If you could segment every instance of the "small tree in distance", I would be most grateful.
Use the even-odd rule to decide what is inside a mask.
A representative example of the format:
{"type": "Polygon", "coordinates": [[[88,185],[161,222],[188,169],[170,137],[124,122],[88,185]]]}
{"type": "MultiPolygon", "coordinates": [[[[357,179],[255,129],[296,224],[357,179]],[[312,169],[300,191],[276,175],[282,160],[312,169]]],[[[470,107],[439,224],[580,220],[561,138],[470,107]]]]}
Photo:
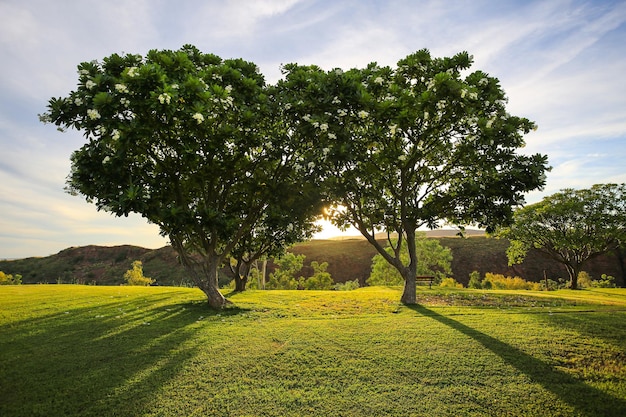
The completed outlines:
{"type": "Polygon", "coordinates": [[[132,269],[126,271],[124,275],[124,279],[128,285],[137,286],[148,286],[156,282],[152,279],[143,275],[143,270],[142,261],[137,260],[132,263],[132,269]]]}
{"type": "Polygon", "coordinates": [[[514,215],[514,222],[510,227],[502,228],[496,232],[496,236],[510,239],[507,255],[510,265],[522,262],[531,248],[538,250],[555,261],[564,265],[568,272],[571,289],[578,289],[578,277],[586,261],[603,254],[616,250],[626,242],[626,184],[597,184],[588,189],[575,190],[567,189],[546,197],[542,201],[517,210],[514,215]]]}

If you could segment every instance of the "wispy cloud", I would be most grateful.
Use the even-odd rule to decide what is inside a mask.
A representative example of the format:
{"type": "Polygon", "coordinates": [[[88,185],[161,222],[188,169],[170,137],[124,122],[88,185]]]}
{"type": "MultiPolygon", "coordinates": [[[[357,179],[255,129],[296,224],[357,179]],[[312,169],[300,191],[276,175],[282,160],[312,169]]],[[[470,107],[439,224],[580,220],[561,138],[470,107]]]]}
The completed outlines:
{"type": "Polygon", "coordinates": [[[67,195],[63,190],[71,153],[85,141],[79,132],[60,133],[36,120],[50,97],[65,95],[76,86],[76,64],[120,52],[145,54],[149,49],[177,49],[186,42],[225,58],[240,57],[256,62],[271,83],[280,78],[280,63],[317,64],[325,68],[362,66],[375,60],[382,65],[394,65],[401,57],[426,47],[436,56],[447,56],[466,49],[475,57],[474,69],[481,69],[499,78],[510,99],[510,112],[537,121],[540,130],[528,135],[525,152],[547,153],[553,168],[545,192],[530,193],[527,201],[536,201],[546,194],[565,187],[585,187],[597,182],[626,182],[626,84],[622,81],[626,68],[626,3],[620,0],[497,1],[493,0],[462,1],[304,0],[216,1],[183,0],[175,2],[145,0],[125,1],[74,0],[59,2],[44,0],[4,0],[0,2],[0,211],[0,258],[50,254],[69,246],[93,243],[108,244],[128,243],[155,248],[166,243],[156,228],[137,216],[119,219],[100,211],[80,198],[67,195]]]}

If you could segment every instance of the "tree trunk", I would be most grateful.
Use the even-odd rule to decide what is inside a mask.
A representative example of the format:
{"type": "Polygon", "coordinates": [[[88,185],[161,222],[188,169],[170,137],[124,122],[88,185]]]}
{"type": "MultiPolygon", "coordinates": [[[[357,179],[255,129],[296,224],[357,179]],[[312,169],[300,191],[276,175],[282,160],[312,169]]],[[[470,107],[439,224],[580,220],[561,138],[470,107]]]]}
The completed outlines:
{"type": "Polygon", "coordinates": [[[578,275],[580,271],[580,266],[578,265],[572,265],[566,264],[566,269],[567,269],[570,280],[570,289],[575,290],[579,289],[578,288],[578,275]]]}
{"type": "Polygon", "coordinates": [[[238,261],[234,276],[235,282],[235,291],[240,292],[245,291],[248,279],[251,264],[244,261],[238,261]]]}
{"type": "Polygon", "coordinates": [[[415,229],[410,228],[406,232],[408,252],[409,252],[409,266],[402,268],[401,273],[405,281],[403,293],[401,299],[402,304],[411,305],[417,304],[416,297],[416,286],[417,264],[416,242],[415,233],[415,229]]]}
{"type": "Polygon", "coordinates": [[[412,305],[417,304],[416,297],[416,273],[410,273],[404,277],[405,281],[403,293],[401,298],[401,302],[406,305],[412,305]]]}

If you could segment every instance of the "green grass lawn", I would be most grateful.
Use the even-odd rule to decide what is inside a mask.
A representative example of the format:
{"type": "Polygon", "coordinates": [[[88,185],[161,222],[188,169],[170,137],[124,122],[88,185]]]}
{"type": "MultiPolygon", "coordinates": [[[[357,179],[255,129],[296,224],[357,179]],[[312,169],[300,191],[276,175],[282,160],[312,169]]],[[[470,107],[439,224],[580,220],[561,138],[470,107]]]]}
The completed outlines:
{"type": "Polygon", "coordinates": [[[0,287],[0,416],[445,416],[626,416],[626,289],[544,292],[419,289],[417,307],[399,305],[400,288],[366,288],[349,292],[298,291],[252,291],[228,296],[235,305],[219,313],[209,311],[200,290],[168,287],[107,287],[56,285],[0,287]]]}

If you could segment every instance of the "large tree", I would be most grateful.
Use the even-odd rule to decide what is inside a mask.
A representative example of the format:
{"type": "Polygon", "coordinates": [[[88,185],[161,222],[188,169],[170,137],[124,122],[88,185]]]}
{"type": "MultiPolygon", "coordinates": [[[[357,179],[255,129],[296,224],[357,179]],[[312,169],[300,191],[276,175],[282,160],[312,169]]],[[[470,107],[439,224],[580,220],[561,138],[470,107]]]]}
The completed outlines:
{"type": "Polygon", "coordinates": [[[459,225],[475,224],[490,229],[509,220],[515,206],[522,205],[524,193],[544,187],[547,158],[543,154],[525,155],[516,152],[524,145],[523,135],[536,127],[530,120],[510,115],[506,110],[506,96],[497,79],[481,71],[468,72],[473,60],[466,52],[447,58],[432,58],[428,50],[421,50],[399,61],[396,68],[382,67],[374,63],[363,69],[322,71],[319,67],[291,65],[284,66],[285,79],[280,85],[290,104],[286,112],[290,118],[293,131],[315,140],[318,163],[323,164],[326,184],[337,203],[329,213],[335,224],[341,227],[352,225],[362,233],[384,259],[396,268],[405,281],[402,303],[416,303],[416,275],[419,260],[416,250],[416,230],[423,226],[434,228],[444,221],[459,225]],[[388,252],[375,234],[382,229],[392,250],[388,252]],[[406,242],[409,254],[407,263],[401,259],[401,248],[406,242]]]}
{"type": "Polygon", "coordinates": [[[608,252],[616,251],[626,243],[626,184],[597,184],[588,189],[565,189],[544,198],[540,202],[521,208],[514,213],[514,223],[496,232],[498,236],[508,238],[510,243],[507,253],[510,264],[521,263],[531,248],[536,249],[565,266],[570,280],[570,288],[578,289],[578,275],[588,260],[608,252]]]}
{"type": "Polygon", "coordinates": [[[42,119],[63,128],[74,128],[84,133],[88,142],[71,156],[72,167],[67,184],[70,192],[83,195],[101,209],[122,217],[134,211],[160,227],[161,234],[167,236],[196,285],[206,293],[210,307],[221,309],[227,301],[219,291],[217,277],[218,269],[241,240],[252,232],[266,214],[275,195],[285,188],[283,184],[307,183],[311,170],[295,170],[294,166],[307,165],[302,159],[304,154],[296,148],[278,115],[277,104],[255,64],[239,59],[224,60],[214,55],[201,53],[197,48],[187,45],[177,51],[152,50],[146,56],[114,54],[100,61],[85,62],[78,65],[79,81],[77,89],[64,98],[52,98],[42,119]]]}

